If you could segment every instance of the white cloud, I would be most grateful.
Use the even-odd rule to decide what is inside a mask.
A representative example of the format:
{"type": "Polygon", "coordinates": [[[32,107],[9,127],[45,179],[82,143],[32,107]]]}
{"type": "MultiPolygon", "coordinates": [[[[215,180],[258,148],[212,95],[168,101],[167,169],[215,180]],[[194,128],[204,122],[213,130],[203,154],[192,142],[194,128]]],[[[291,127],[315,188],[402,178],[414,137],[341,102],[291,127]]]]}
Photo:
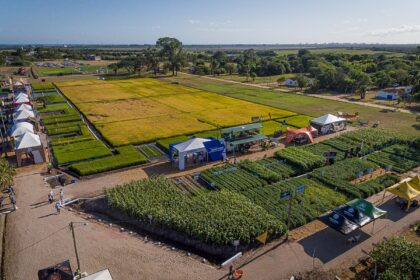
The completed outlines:
{"type": "Polygon", "coordinates": [[[374,36],[386,36],[398,34],[416,33],[420,32],[420,25],[401,25],[403,26],[381,29],[373,30],[367,33],[367,35],[374,36]]]}
{"type": "Polygon", "coordinates": [[[201,22],[199,20],[189,19],[186,21],[191,24],[197,24],[201,22]]]}
{"type": "Polygon", "coordinates": [[[160,25],[156,25],[151,27],[153,29],[161,29],[161,26],[160,25]]]}

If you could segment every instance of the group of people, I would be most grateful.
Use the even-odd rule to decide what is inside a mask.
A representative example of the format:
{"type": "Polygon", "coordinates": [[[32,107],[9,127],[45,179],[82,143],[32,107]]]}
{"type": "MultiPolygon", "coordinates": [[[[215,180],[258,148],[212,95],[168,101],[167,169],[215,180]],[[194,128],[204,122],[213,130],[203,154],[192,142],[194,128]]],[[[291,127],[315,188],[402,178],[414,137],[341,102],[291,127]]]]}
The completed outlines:
{"type": "MultiPolygon", "coordinates": [[[[6,193],[8,193],[10,202],[13,206],[13,209],[16,210],[17,210],[15,195],[15,194],[14,190],[12,186],[10,186],[6,189],[6,193]]],[[[1,196],[0,199],[0,208],[3,208],[5,204],[6,200],[6,198],[5,196],[1,196]]]]}
{"type": "MultiPolygon", "coordinates": [[[[57,214],[60,214],[61,212],[61,208],[64,202],[64,192],[62,188],[59,193],[59,199],[54,205],[55,208],[57,212],[57,214]]],[[[48,195],[48,201],[51,205],[54,201],[54,194],[53,190],[51,190],[48,195]]]]}

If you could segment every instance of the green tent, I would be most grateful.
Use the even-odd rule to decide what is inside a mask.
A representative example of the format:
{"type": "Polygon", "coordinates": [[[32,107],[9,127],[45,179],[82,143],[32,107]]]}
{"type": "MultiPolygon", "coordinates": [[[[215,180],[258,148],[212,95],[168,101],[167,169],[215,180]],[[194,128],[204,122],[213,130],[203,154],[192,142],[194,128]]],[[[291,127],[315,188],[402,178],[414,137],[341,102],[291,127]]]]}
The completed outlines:
{"type": "Polygon", "coordinates": [[[355,199],[351,201],[346,204],[358,210],[367,216],[374,220],[386,214],[387,212],[376,207],[371,203],[363,199],[355,199]]]}

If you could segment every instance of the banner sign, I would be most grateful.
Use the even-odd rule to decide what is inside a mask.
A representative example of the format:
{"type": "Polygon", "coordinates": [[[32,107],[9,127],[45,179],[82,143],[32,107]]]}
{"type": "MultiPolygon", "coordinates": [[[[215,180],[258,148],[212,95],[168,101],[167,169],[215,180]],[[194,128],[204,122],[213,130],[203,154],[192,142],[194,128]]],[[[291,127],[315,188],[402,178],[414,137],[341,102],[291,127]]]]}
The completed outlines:
{"type": "Polygon", "coordinates": [[[285,191],[281,192],[280,197],[280,199],[286,199],[291,196],[289,195],[291,194],[289,190],[287,191],[285,191]]]}
{"type": "Polygon", "coordinates": [[[223,140],[215,139],[214,140],[202,143],[205,147],[208,154],[209,161],[216,161],[221,160],[224,158],[225,150],[225,144],[223,140]]]}
{"type": "Polygon", "coordinates": [[[324,153],[324,157],[328,159],[335,159],[337,156],[337,152],[332,152],[332,151],[330,152],[326,152],[324,153]]]}
{"type": "Polygon", "coordinates": [[[301,184],[297,186],[296,189],[296,193],[299,194],[304,192],[305,186],[301,184]]]}

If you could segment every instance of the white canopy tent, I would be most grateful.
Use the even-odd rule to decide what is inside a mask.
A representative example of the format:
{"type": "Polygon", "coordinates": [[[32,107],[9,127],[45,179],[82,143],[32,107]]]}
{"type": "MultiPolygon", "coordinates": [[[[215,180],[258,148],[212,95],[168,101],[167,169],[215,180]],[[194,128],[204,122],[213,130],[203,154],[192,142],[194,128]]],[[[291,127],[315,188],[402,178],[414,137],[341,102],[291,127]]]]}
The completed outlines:
{"type": "Polygon", "coordinates": [[[193,138],[191,139],[186,141],[175,145],[171,148],[176,151],[177,151],[179,160],[178,166],[180,170],[184,170],[185,168],[185,159],[187,155],[187,154],[203,152],[207,152],[207,151],[204,145],[205,142],[211,141],[210,139],[198,138],[193,138]]]}
{"type": "Polygon", "coordinates": [[[22,97],[16,98],[14,102],[15,104],[19,104],[26,103],[30,102],[28,98],[23,96],[22,97]]]}
{"type": "Polygon", "coordinates": [[[344,118],[338,117],[334,115],[330,114],[327,114],[320,117],[311,120],[310,122],[311,126],[313,126],[318,130],[320,134],[327,134],[327,133],[340,131],[346,129],[346,121],[348,121],[344,118]]]}
{"type": "Polygon", "coordinates": [[[27,122],[18,122],[20,123],[15,123],[11,128],[10,130],[11,132],[20,127],[23,127],[29,130],[34,130],[34,126],[31,123],[27,122]]]}
{"type": "Polygon", "coordinates": [[[112,280],[112,277],[108,269],[107,269],[100,271],[90,275],[82,278],[84,280],[112,280]]]}
{"type": "Polygon", "coordinates": [[[17,81],[12,85],[17,86],[23,86],[23,83],[19,81],[17,81]]]}
{"type": "Polygon", "coordinates": [[[20,93],[16,95],[15,98],[16,99],[23,98],[21,97],[25,98],[29,98],[29,96],[25,93],[20,93]]]}
{"type": "Polygon", "coordinates": [[[46,159],[44,151],[41,140],[39,136],[33,133],[29,132],[25,132],[24,134],[20,136],[15,139],[15,153],[17,160],[18,166],[21,166],[22,162],[22,156],[25,154],[31,154],[33,158],[34,163],[41,163],[46,161],[46,159]]]}
{"type": "Polygon", "coordinates": [[[33,111],[33,109],[31,105],[25,104],[21,104],[13,110],[16,112],[25,110],[26,111],[33,111]]]}
{"type": "Polygon", "coordinates": [[[327,114],[322,116],[311,120],[310,122],[314,124],[321,125],[321,126],[338,122],[346,121],[346,119],[330,114],[327,114]]]}
{"type": "Polygon", "coordinates": [[[24,123],[32,126],[26,127],[28,126],[16,126],[18,127],[13,126],[10,135],[10,136],[14,137],[18,137],[26,133],[27,132],[34,133],[33,127],[31,124],[27,123],[24,123]],[[13,129],[13,127],[14,127],[16,128],[13,129]]]}
{"type": "Polygon", "coordinates": [[[15,123],[18,122],[26,121],[30,119],[31,118],[35,118],[35,115],[33,111],[22,110],[17,112],[13,115],[13,119],[15,123]]]}

